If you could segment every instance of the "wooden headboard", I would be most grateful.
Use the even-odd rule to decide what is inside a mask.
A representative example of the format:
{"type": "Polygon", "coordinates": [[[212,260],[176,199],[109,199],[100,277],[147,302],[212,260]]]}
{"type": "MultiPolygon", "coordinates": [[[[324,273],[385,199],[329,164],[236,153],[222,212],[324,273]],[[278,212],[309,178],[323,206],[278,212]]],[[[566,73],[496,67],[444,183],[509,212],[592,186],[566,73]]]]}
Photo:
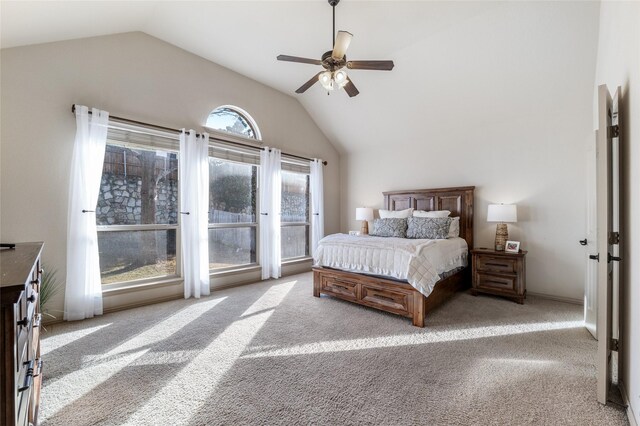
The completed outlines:
{"type": "Polygon", "coordinates": [[[437,210],[449,210],[451,217],[460,217],[460,236],[466,240],[470,250],[473,248],[473,224],[474,186],[469,186],[465,187],[460,187],[414,190],[391,191],[383,192],[385,209],[390,210],[403,210],[409,208],[428,211],[437,210]]]}

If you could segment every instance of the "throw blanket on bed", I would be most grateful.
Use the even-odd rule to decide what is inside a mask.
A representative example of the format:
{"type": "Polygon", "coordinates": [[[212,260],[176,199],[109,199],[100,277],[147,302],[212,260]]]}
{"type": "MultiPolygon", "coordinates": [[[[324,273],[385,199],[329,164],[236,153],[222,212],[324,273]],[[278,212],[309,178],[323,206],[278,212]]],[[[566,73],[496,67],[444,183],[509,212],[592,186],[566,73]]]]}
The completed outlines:
{"type": "Polygon", "coordinates": [[[314,265],[329,267],[347,271],[389,277],[400,280],[405,280],[427,297],[432,291],[441,274],[453,269],[466,266],[468,249],[466,241],[462,238],[452,238],[441,240],[411,239],[368,236],[355,236],[344,234],[332,234],[320,240],[314,259],[314,265]]]}

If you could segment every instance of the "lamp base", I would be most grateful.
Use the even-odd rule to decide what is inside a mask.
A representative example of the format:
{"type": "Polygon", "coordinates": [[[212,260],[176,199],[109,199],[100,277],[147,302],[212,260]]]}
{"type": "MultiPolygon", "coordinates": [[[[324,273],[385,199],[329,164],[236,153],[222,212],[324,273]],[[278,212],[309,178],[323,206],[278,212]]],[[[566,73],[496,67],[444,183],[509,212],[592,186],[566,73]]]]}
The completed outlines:
{"type": "Polygon", "coordinates": [[[360,232],[363,235],[368,235],[369,231],[368,230],[368,221],[363,219],[360,232]]]}
{"type": "Polygon", "coordinates": [[[506,243],[508,239],[508,231],[506,223],[498,223],[496,227],[495,248],[496,251],[504,251],[506,243]]]}

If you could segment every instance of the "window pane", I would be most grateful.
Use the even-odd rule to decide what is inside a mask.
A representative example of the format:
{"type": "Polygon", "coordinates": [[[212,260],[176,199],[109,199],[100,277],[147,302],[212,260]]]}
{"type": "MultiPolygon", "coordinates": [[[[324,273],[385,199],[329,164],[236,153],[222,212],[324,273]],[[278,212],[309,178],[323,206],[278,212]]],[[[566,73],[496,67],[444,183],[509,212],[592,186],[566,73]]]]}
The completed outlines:
{"type": "Polygon", "coordinates": [[[242,228],[231,228],[209,229],[209,257],[210,269],[222,268],[237,265],[256,263],[256,229],[253,227],[246,227],[242,228]]]}
{"type": "Polygon", "coordinates": [[[98,225],[164,224],[176,224],[178,211],[178,159],[176,153],[162,150],[133,149],[115,145],[107,145],[106,150],[98,202],[96,210],[96,221],[98,225]]]}
{"type": "Polygon", "coordinates": [[[98,232],[98,241],[102,284],[127,281],[172,275],[176,275],[176,230],[145,231],[104,231],[98,232]]]}
{"type": "Polygon", "coordinates": [[[227,107],[220,107],[211,112],[207,119],[205,126],[213,129],[235,134],[250,138],[256,138],[255,132],[248,120],[241,114],[239,112],[227,107]]]}
{"type": "Polygon", "coordinates": [[[309,212],[310,208],[309,191],[309,175],[305,174],[282,171],[282,193],[281,202],[282,222],[309,222],[309,212]]]}
{"type": "Polygon", "coordinates": [[[257,166],[226,161],[209,157],[210,195],[209,223],[256,223],[256,215],[257,166]]]}
{"type": "Polygon", "coordinates": [[[308,242],[309,236],[309,226],[302,225],[300,226],[286,226],[281,228],[282,232],[281,239],[281,258],[284,259],[296,257],[309,256],[309,246],[308,242]]]}

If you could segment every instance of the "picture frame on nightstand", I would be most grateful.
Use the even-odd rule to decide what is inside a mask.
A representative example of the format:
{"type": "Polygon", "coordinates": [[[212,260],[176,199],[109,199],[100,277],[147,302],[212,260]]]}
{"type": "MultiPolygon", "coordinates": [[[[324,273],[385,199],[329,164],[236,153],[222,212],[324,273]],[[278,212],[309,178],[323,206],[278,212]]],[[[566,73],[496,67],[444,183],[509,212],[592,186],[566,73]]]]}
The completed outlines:
{"type": "Polygon", "coordinates": [[[520,247],[520,242],[518,241],[507,241],[505,245],[505,247],[504,251],[508,253],[519,253],[520,247]]]}

